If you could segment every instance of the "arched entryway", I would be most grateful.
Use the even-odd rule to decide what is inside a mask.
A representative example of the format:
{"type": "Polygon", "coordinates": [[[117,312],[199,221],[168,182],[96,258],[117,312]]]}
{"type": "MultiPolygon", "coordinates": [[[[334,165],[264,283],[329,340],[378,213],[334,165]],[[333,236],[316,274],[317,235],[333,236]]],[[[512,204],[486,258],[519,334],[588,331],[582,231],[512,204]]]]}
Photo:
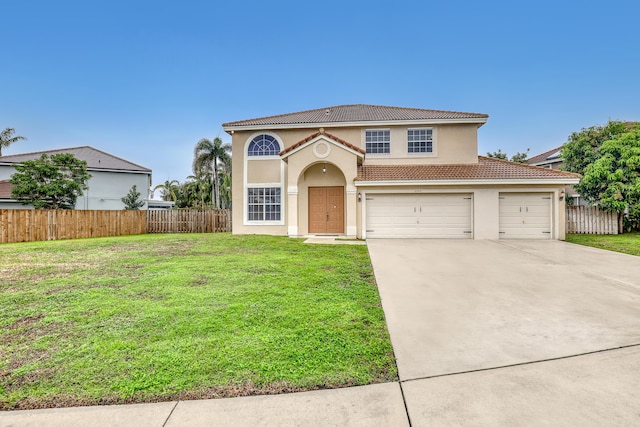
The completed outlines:
{"type": "Polygon", "coordinates": [[[304,234],[345,234],[346,205],[346,195],[345,190],[346,182],[344,174],[338,167],[330,163],[317,163],[310,166],[300,175],[298,183],[299,210],[299,223],[304,234]]]}

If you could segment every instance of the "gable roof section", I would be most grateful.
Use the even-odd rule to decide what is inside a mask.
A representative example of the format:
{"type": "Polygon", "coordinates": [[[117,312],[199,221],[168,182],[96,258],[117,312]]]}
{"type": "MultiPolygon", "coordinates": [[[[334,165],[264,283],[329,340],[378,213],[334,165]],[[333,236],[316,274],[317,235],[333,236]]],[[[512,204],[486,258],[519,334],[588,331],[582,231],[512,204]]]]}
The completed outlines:
{"type": "Polygon", "coordinates": [[[224,123],[222,126],[225,131],[229,131],[237,129],[245,129],[273,127],[287,128],[292,127],[304,127],[308,125],[344,126],[348,125],[374,123],[388,123],[397,122],[401,123],[414,122],[458,122],[485,123],[488,118],[487,114],[448,111],[360,104],[353,104],[349,105],[342,105],[291,113],[239,121],[224,123]]]}
{"type": "Polygon", "coordinates": [[[561,161],[560,152],[564,146],[563,144],[562,146],[552,149],[540,154],[527,159],[527,163],[531,165],[535,164],[550,161],[548,162],[555,161],[561,161]]]}
{"type": "Polygon", "coordinates": [[[39,159],[43,153],[50,156],[54,154],[68,153],[73,155],[77,158],[87,162],[87,169],[92,170],[111,170],[129,172],[140,172],[151,173],[150,169],[144,167],[107,153],[89,146],[83,146],[79,147],[67,148],[3,156],[0,157],[0,164],[11,164],[20,163],[29,160],[39,159]]]}
{"type": "Polygon", "coordinates": [[[580,178],[579,174],[549,169],[487,157],[478,156],[478,164],[415,165],[365,165],[359,167],[357,181],[365,182],[370,181],[378,182],[383,181],[446,181],[485,180],[489,181],[498,180],[552,180],[576,182],[580,178]]]}
{"type": "Polygon", "coordinates": [[[322,135],[346,147],[351,150],[355,151],[363,155],[366,153],[363,149],[352,144],[321,129],[320,131],[314,133],[300,141],[287,148],[278,154],[282,157],[287,155],[308,143],[312,141],[316,138],[322,135]]]}

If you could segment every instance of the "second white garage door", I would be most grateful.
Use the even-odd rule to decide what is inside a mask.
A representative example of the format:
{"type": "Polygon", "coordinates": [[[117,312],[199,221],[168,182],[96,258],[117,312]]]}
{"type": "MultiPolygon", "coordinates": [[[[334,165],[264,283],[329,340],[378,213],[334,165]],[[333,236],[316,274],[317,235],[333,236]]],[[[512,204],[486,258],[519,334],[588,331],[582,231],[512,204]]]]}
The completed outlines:
{"type": "Polygon", "coordinates": [[[371,194],[366,196],[366,238],[456,238],[467,239],[472,238],[472,198],[470,194],[371,194]]]}
{"type": "Polygon", "coordinates": [[[551,239],[551,193],[500,193],[499,208],[499,230],[501,239],[551,239]]]}

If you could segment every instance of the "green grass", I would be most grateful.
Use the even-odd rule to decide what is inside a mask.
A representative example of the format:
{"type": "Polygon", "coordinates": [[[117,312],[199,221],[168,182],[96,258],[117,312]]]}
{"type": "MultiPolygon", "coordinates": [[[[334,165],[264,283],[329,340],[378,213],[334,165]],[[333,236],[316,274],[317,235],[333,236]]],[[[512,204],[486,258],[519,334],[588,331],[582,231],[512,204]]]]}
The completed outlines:
{"type": "Polygon", "coordinates": [[[395,361],[366,247],[347,245],[308,245],[297,239],[263,236],[234,236],[227,234],[149,235],[112,238],[0,245],[0,409],[7,409],[167,400],[272,393],[365,384],[397,380],[395,361]]]}
{"type": "Polygon", "coordinates": [[[575,234],[568,234],[565,241],[569,242],[623,253],[640,256],[640,235],[639,231],[634,233],[628,233],[617,235],[597,235],[575,234]]]}

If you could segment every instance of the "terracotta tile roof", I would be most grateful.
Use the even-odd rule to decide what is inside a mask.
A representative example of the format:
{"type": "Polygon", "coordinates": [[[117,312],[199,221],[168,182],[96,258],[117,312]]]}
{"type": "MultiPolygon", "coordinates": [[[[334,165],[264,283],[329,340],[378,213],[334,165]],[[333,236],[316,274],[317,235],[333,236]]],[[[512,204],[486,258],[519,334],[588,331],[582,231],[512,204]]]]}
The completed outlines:
{"type": "Polygon", "coordinates": [[[4,180],[6,181],[0,181],[0,199],[11,199],[11,192],[12,186],[8,180],[4,180]]]}
{"type": "Polygon", "coordinates": [[[358,181],[403,181],[420,180],[429,181],[452,180],[532,179],[554,179],[581,178],[578,174],[532,166],[520,163],[479,156],[479,162],[475,164],[422,165],[363,165],[358,168],[358,181]]]}
{"type": "Polygon", "coordinates": [[[563,145],[553,149],[527,159],[527,164],[533,164],[543,162],[549,160],[560,159],[559,153],[557,156],[556,154],[565,146],[563,145]]]}
{"type": "Polygon", "coordinates": [[[319,136],[323,134],[329,138],[345,146],[362,154],[366,154],[365,150],[350,143],[327,132],[319,131],[312,134],[300,141],[280,152],[279,155],[282,156],[292,151],[310,141],[319,136]]]}
{"type": "Polygon", "coordinates": [[[52,155],[62,153],[68,153],[72,154],[79,159],[87,162],[87,168],[90,170],[98,170],[103,169],[142,172],[151,172],[151,170],[144,167],[107,153],[89,146],[82,146],[80,147],[67,148],[4,156],[0,156],[0,164],[8,164],[19,163],[28,160],[32,160],[40,158],[42,154],[52,155]]]}
{"type": "Polygon", "coordinates": [[[480,119],[482,123],[488,118],[488,114],[447,111],[412,108],[384,106],[361,104],[341,105],[305,111],[224,123],[223,128],[228,127],[266,125],[282,125],[305,124],[332,123],[379,121],[385,122],[390,121],[451,120],[456,119],[480,119]]]}

